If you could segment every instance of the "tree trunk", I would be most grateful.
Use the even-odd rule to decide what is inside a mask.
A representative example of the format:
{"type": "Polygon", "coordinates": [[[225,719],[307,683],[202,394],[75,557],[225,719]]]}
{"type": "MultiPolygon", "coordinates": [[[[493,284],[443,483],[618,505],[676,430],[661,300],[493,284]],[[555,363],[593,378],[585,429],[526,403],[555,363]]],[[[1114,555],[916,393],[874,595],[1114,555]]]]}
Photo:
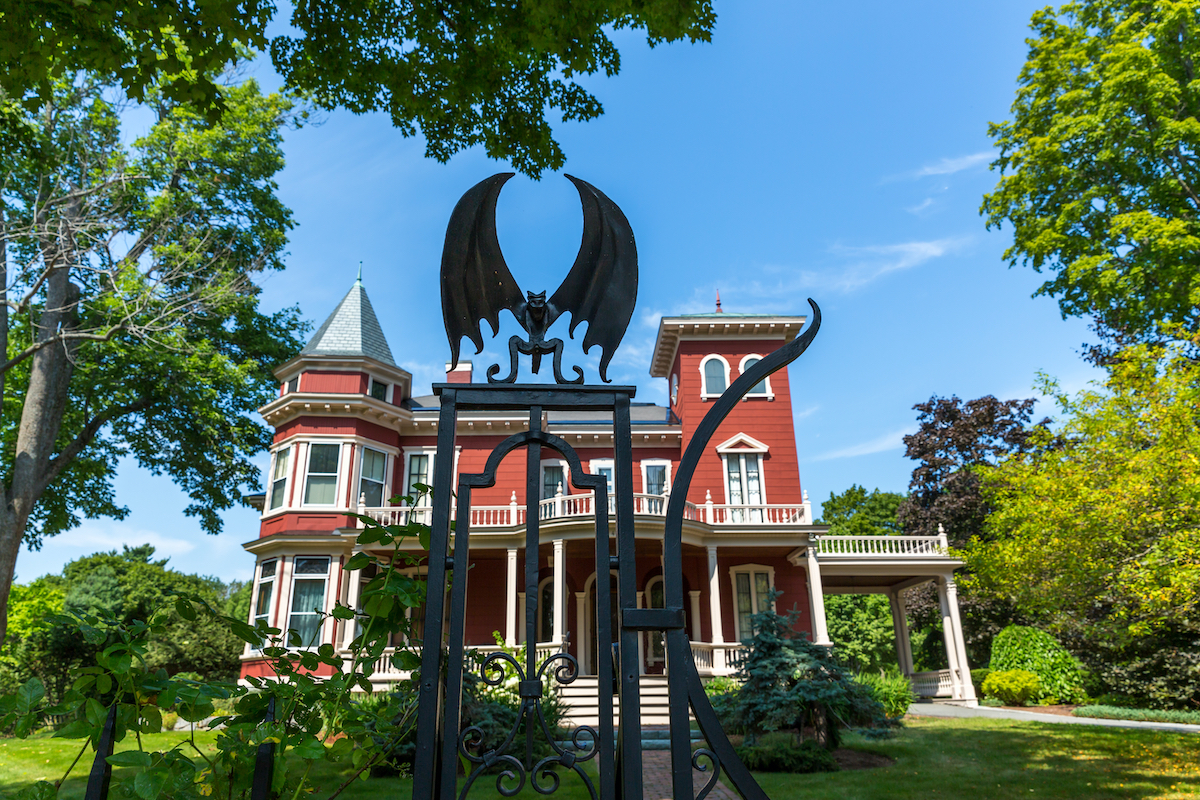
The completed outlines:
{"type": "MultiPolygon", "coordinates": [[[[7,632],[7,604],[17,559],[30,516],[47,485],[49,461],[53,453],[65,412],[73,368],[74,346],[65,341],[40,348],[31,358],[31,372],[21,414],[5,506],[0,519],[0,645],[7,632]]],[[[43,261],[51,271],[46,283],[45,308],[36,323],[38,343],[50,340],[60,333],[74,329],[78,323],[76,313],[80,290],[70,280],[70,268],[74,260],[74,249],[69,233],[43,239],[41,248],[43,261]]],[[[66,230],[70,232],[76,209],[67,208],[64,212],[66,230]]]]}

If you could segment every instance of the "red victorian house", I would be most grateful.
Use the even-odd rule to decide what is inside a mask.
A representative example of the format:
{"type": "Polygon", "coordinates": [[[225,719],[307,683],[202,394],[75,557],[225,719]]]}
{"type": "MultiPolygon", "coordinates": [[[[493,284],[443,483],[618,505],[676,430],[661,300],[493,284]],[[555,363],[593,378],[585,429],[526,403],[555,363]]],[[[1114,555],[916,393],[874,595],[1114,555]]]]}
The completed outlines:
{"type": "MultiPolygon", "coordinates": [[[[700,675],[730,674],[753,615],[772,586],[782,592],[778,607],[800,609],[800,625],[818,643],[829,643],[822,600],[825,593],[885,593],[891,600],[900,665],[921,695],[974,704],[953,579],[960,562],[948,556],[945,537],[833,537],[814,523],[807,493],[802,492],[789,375],[784,369],[754,389],[724,422],[691,482],[683,536],[687,626],[700,675]],[[904,604],[905,589],[935,581],[942,601],[949,670],[914,674],[904,604]]],[[[302,641],[345,648],[356,634],[353,625],[316,614],[338,603],[357,606],[361,579],[341,568],[355,551],[357,513],[392,522],[411,512],[387,503],[416,483],[431,483],[439,412],[437,396],[411,396],[411,375],[396,364],[362,284],[357,282],[302,351],[278,370],[280,397],[259,410],[275,432],[259,537],[244,546],[257,559],[251,619],[298,631],[302,641]]],[[[547,412],[542,427],[573,445],[591,472],[607,474],[609,482],[634,482],[639,605],[661,607],[663,518],[675,467],[708,406],[748,366],[799,334],[806,317],[719,313],[662,318],[649,373],[668,382],[670,405],[633,404],[633,475],[614,475],[612,420],[582,412],[547,412]]],[[[585,675],[596,669],[592,496],[572,489],[564,460],[542,459],[540,546],[536,553],[525,551],[525,452],[520,449],[502,462],[495,487],[472,492],[472,569],[466,635],[468,646],[494,650],[494,631],[509,644],[522,643],[525,596],[520,580],[526,559],[536,558],[541,573],[537,648],[575,654],[585,675]]],[[[511,413],[461,413],[456,433],[455,472],[478,473],[494,446],[527,422],[511,413]]],[[[654,718],[655,677],[667,668],[660,634],[647,633],[641,643],[646,715],[654,718]]],[[[267,663],[248,648],[243,657],[242,675],[266,675],[267,663]]],[[[446,375],[448,383],[472,382],[472,365],[467,361],[446,375]]],[[[379,687],[403,677],[385,661],[373,679],[379,687]]],[[[586,699],[575,697],[576,720],[587,720],[586,699]]],[[[568,691],[587,695],[587,681],[580,680],[568,691]]]]}

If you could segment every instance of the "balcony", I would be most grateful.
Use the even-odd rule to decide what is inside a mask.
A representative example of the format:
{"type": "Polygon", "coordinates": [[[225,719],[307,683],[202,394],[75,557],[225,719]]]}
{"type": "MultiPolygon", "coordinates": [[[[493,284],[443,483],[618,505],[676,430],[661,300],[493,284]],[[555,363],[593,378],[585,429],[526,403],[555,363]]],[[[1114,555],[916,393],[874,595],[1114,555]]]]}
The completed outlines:
{"type": "MultiPolygon", "coordinates": [[[[766,505],[733,505],[712,503],[711,498],[703,504],[686,503],[684,519],[714,526],[754,525],[775,526],[812,525],[811,507],[810,503],[766,505]]],[[[596,508],[594,492],[568,495],[562,494],[539,501],[539,519],[544,521],[594,517],[596,508]]],[[[526,506],[518,502],[514,493],[508,505],[472,506],[470,522],[471,528],[516,528],[524,525],[526,520],[526,506]]],[[[431,522],[431,509],[427,507],[410,508],[402,507],[371,508],[359,505],[358,512],[386,525],[404,525],[411,519],[427,524],[431,522]]],[[[634,515],[646,517],[665,517],[669,495],[634,494],[634,515]]],[[[608,496],[608,512],[611,520],[615,512],[614,497],[608,496]]]]}

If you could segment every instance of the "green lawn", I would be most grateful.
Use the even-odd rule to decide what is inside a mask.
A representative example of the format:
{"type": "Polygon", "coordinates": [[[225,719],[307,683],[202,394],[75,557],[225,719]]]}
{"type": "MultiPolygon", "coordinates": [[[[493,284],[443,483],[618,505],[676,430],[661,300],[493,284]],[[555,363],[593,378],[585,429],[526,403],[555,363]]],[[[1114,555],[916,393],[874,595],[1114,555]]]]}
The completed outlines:
{"type": "MultiPolygon", "coordinates": [[[[897,760],[891,767],[815,775],[759,775],[760,783],[773,800],[824,798],[887,799],[942,797],[987,800],[995,798],[1200,798],[1200,736],[1119,728],[1041,724],[1003,720],[910,718],[895,739],[869,743],[850,738],[850,747],[884,754],[897,760]]],[[[10,793],[39,779],[57,780],[78,752],[78,742],[38,737],[27,740],[0,739],[0,792],[10,793]]],[[[411,795],[410,782],[399,779],[375,779],[356,782],[340,796],[352,800],[401,800],[411,795]]],[[[345,777],[331,765],[322,763],[312,776],[318,787],[314,800],[326,797],[345,777]]],[[[70,800],[81,798],[91,754],[87,753],[59,795],[70,800]]],[[[572,800],[589,796],[574,776],[566,776],[556,798],[572,800]]],[[[497,798],[494,779],[478,782],[470,793],[473,798],[497,798]]],[[[148,747],[161,748],[184,737],[181,733],[143,737],[148,747]]],[[[197,735],[202,747],[211,743],[213,734],[197,735]]],[[[518,797],[540,797],[527,785],[518,797]]],[[[118,749],[133,745],[127,740],[118,749]]]]}

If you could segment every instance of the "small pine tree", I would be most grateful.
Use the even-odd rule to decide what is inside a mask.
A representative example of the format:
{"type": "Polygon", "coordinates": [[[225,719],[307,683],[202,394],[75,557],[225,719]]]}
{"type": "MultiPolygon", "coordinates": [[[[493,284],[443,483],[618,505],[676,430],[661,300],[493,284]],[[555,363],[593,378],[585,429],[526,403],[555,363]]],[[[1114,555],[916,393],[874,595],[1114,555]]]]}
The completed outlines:
{"type": "Polygon", "coordinates": [[[784,616],[775,611],[775,600],[782,592],[772,590],[765,610],[751,617],[753,636],[747,640],[748,654],[739,667],[738,677],[743,681],[732,720],[746,731],[746,745],[753,745],[758,736],[769,732],[795,728],[802,742],[805,727],[812,726],[821,745],[832,750],[839,743],[838,723],[860,725],[882,723],[885,718],[882,707],[835,659],[831,648],[810,643],[805,634],[794,629],[800,613],[794,608],[784,616]]]}

